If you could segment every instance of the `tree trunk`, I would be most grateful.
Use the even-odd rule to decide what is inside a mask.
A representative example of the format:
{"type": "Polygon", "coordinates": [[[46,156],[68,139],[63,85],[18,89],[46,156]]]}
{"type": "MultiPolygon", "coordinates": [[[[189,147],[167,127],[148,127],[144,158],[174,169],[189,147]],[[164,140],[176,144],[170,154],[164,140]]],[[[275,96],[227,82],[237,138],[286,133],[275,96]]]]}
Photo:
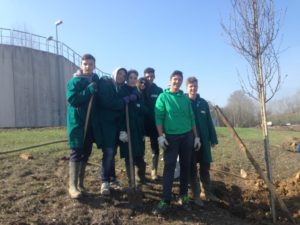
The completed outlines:
{"type": "MultiPolygon", "coordinates": [[[[258,81],[259,99],[260,103],[261,118],[261,122],[263,137],[264,146],[265,160],[266,164],[267,176],[271,184],[272,182],[273,184],[272,177],[272,170],[269,145],[269,140],[267,123],[266,112],[266,92],[264,84],[263,75],[261,56],[262,54],[260,47],[259,33],[258,20],[257,5],[257,1],[253,0],[253,8],[255,32],[256,54],[256,58],[258,81]]],[[[273,193],[270,190],[269,193],[270,208],[273,220],[273,223],[276,223],[276,213],[274,197],[273,193]]]]}

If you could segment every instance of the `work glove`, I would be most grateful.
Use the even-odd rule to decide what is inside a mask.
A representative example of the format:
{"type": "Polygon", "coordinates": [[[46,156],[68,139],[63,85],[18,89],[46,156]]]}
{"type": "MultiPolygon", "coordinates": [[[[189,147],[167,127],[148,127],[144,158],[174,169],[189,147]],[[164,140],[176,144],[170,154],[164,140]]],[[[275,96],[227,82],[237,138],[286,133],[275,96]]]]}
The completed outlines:
{"type": "Polygon", "coordinates": [[[119,140],[123,142],[123,143],[128,142],[128,136],[126,131],[120,131],[119,140]]]}
{"type": "Polygon", "coordinates": [[[199,139],[199,137],[195,137],[194,142],[194,147],[195,151],[199,151],[201,147],[200,137],[199,139]]]}
{"type": "Polygon", "coordinates": [[[161,148],[166,149],[169,144],[168,143],[167,138],[166,140],[165,136],[161,135],[163,136],[159,136],[158,139],[158,143],[161,148]]]}
{"type": "Polygon", "coordinates": [[[122,98],[125,104],[128,104],[130,101],[130,97],[128,96],[126,96],[122,98]]]}
{"type": "Polygon", "coordinates": [[[91,82],[87,87],[87,88],[90,92],[91,94],[95,94],[98,90],[97,84],[95,82],[91,82]]]}

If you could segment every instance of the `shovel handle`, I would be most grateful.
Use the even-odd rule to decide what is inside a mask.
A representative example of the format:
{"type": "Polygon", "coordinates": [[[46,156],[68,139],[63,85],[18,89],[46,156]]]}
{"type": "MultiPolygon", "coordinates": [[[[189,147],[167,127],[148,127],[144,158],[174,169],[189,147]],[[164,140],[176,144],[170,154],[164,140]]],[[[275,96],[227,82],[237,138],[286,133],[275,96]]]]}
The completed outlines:
{"type": "Polygon", "coordinates": [[[88,125],[91,111],[93,100],[94,96],[92,95],[89,101],[87,111],[85,122],[84,129],[84,135],[83,140],[84,142],[86,137],[88,125]]]}
{"type": "Polygon", "coordinates": [[[135,183],[135,176],[134,172],[133,157],[132,149],[131,136],[130,128],[129,113],[128,104],[126,104],[125,108],[126,120],[126,124],[128,139],[128,143],[129,157],[130,175],[131,183],[130,181],[131,187],[129,188],[134,188],[134,190],[136,186],[135,183]]]}

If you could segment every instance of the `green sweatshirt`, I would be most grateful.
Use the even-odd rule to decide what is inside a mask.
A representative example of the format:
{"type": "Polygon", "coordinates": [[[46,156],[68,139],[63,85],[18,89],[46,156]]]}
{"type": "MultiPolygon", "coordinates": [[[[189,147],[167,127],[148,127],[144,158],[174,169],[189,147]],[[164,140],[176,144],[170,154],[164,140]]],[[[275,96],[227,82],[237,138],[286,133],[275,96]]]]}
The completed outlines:
{"type": "Polygon", "coordinates": [[[195,124],[195,120],[194,115],[190,101],[188,97],[184,95],[184,94],[181,90],[177,93],[173,93],[167,88],[162,94],[160,94],[156,102],[155,109],[155,120],[157,126],[162,125],[164,134],[182,134],[192,130],[192,128],[195,124]]]}

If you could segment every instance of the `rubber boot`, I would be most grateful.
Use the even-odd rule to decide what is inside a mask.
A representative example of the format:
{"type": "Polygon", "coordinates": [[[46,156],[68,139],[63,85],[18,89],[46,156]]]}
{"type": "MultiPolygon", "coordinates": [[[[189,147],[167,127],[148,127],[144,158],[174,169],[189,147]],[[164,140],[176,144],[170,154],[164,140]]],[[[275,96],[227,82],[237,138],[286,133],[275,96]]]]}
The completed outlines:
{"type": "Polygon", "coordinates": [[[71,198],[75,199],[79,198],[81,194],[79,190],[77,189],[78,177],[79,172],[80,162],[74,162],[70,161],[69,164],[69,194],[71,198]]]}
{"type": "Polygon", "coordinates": [[[153,180],[157,180],[158,176],[157,178],[158,161],[159,155],[155,154],[152,154],[152,163],[151,178],[153,180]]]}
{"type": "Polygon", "coordinates": [[[82,162],[80,163],[79,174],[79,178],[78,189],[83,195],[86,191],[85,189],[84,186],[85,171],[87,163],[86,162],[82,162]]]}
{"type": "Polygon", "coordinates": [[[142,162],[140,162],[137,172],[137,174],[139,179],[139,183],[142,184],[146,184],[146,179],[145,175],[146,171],[146,164],[143,160],[142,162]]]}
{"type": "Polygon", "coordinates": [[[200,198],[200,194],[201,190],[199,178],[197,177],[193,177],[190,182],[191,187],[192,191],[192,193],[194,201],[195,204],[201,207],[205,206],[204,205],[203,201],[200,198]]]}

